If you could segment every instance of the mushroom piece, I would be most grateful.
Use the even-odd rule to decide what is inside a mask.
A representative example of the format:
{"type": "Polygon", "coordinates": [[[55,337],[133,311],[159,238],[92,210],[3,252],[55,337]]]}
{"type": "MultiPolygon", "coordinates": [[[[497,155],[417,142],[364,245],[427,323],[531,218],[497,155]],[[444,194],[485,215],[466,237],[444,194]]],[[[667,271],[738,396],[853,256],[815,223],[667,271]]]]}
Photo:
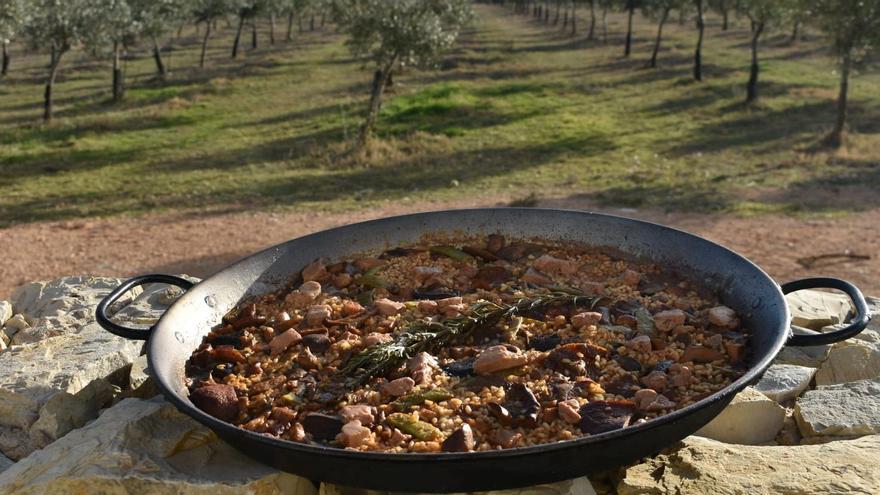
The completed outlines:
{"type": "Polygon", "coordinates": [[[341,431],[344,424],[342,420],[337,417],[319,413],[310,413],[301,421],[305,432],[311,435],[316,440],[330,441],[334,440],[341,431]]]}
{"type": "Polygon", "coordinates": [[[595,401],[582,406],[579,412],[582,418],[580,428],[583,433],[594,434],[598,434],[623,428],[629,425],[636,408],[634,403],[630,401],[595,401]]]}
{"type": "Polygon", "coordinates": [[[608,351],[602,347],[586,343],[570,343],[561,346],[550,352],[544,362],[545,366],[550,369],[566,375],[570,377],[587,376],[595,371],[595,360],[597,356],[604,356],[608,354],[608,351]]]}

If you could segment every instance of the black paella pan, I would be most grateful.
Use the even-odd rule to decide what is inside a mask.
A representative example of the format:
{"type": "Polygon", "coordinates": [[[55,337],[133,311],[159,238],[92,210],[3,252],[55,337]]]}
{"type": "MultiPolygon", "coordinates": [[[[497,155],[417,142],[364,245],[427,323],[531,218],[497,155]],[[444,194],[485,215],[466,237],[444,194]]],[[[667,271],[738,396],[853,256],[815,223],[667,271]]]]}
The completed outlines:
{"type": "Polygon", "coordinates": [[[748,259],[703,238],[656,224],[600,214],[560,210],[503,208],[443,211],[394,217],[345,226],[295,239],[250,256],[193,286],[187,281],[167,275],[150,275],[134,278],[121,285],[98,306],[97,317],[103,328],[123,337],[147,340],[148,363],[161,392],[180,410],[215,431],[224,440],[254,458],[281,469],[313,480],[381,490],[448,492],[511,488],[569,479],[626,464],[655,453],[698,430],[721,412],[737,392],[757,381],[783,347],[826,344],[850,338],[865,328],[870,318],[864,297],[854,285],[835,279],[805,279],[780,286],[748,259]],[[682,273],[718,293],[722,303],[736,310],[751,333],[750,369],[732,384],[705,399],[660,418],[612,432],[550,444],[488,452],[415,454],[396,454],[354,451],[285,441],[244,430],[206,414],[190,402],[184,380],[184,364],[212,327],[243,300],[286,287],[305,265],[318,258],[339,259],[358,253],[418,242],[423,235],[440,233],[470,235],[502,234],[510,238],[536,237],[577,241],[613,249],[682,273]],[[856,313],[848,327],[834,332],[810,335],[792,335],[784,293],[817,287],[842,289],[852,300],[856,313]],[[168,283],[188,289],[150,330],[124,328],[108,319],[107,308],[131,287],[149,283],[168,283]]]}

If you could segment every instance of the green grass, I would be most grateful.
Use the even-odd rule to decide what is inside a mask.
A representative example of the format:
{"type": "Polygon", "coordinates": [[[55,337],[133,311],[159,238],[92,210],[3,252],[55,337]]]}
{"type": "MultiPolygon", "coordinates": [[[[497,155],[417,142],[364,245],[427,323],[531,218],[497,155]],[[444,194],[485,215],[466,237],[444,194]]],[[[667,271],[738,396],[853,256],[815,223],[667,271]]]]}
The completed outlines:
{"type": "Polygon", "coordinates": [[[371,76],[368,64],[352,58],[340,37],[328,31],[300,34],[294,43],[265,46],[235,62],[228,58],[233,32],[228,27],[211,41],[208,69],[195,69],[199,49],[196,33],[188,32],[167,56],[174,74],[165,82],[155,81],[149,53],[137,51],[127,65],[127,99],[117,106],[110,103],[109,65],[76,52],[64,59],[57,87],[57,121],[48,128],[39,124],[46,55],[14,53],[12,72],[0,85],[0,225],[41,220],[142,213],[185,208],[225,211],[284,208],[343,210],[392,201],[495,195],[519,198],[583,195],[606,205],[736,213],[836,214],[878,206],[880,185],[880,75],[869,62],[851,83],[851,125],[854,132],[847,151],[833,154],[811,150],[833,121],[837,76],[819,38],[789,46],[780,32],[768,37],[762,47],[762,98],[757,106],[742,107],[749,59],[745,22],[725,33],[710,21],[705,48],[706,81],[698,84],[689,78],[694,31],[671,23],[657,70],[646,69],[654,26],[639,18],[632,59],[620,59],[624,17],[611,17],[609,44],[569,36],[499,8],[479,6],[479,19],[436,71],[407,70],[398,75],[382,111],[376,145],[365,159],[350,154],[365,109],[371,76]]]}

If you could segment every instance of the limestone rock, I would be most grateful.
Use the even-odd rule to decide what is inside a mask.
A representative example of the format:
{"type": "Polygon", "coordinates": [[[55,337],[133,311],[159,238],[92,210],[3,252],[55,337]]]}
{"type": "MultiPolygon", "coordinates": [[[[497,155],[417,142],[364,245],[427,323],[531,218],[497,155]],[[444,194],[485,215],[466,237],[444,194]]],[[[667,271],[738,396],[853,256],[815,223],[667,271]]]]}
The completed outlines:
{"type": "Polygon", "coordinates": [[[23,313],[22,320],[32,324],[14,334],[10,348],[0,354],[0,452],[13,459],[18,459],[47,444],[95,417],[98,411],[112,399],[112,384],[125,381],[129,364],[140,354],[142,342],[126,340],[108,333],[94,322],[94,309],[100,299],[120,283],[119,279],[84,277],[67,277],[53,281],[28,284],[12,295],[15,310],[23,313]]]}
{"type": "Polygon", "coordinates": [[[880,381],[872,380],[863,380],[838,385],[824,386],[805,393],[797,402],[795,409],[795,417],[803,437],[826,436],[844,436],[867,435],[880,433],[880,381]]]}
{"type": "Polygon", "coordinates": [[[11,303],[8,301],[0,300],[0,329],[4,326],[6,321],[10,319],[13,315],[11,303]]]}
{"type": "MultiPolygon", "coordinates": [[[[480,492],[471,492],[467,495],[596,495],[596,492],[588,478],[582,477],[576,479],[556,483],[533,486],[519,489],[499,490],[480,492]]],[[[320,488],[319,495],[401,495],[394,492],[368,490],[330,484],[322,483],[320,488]]],[[[416,493],[407,493],[407,495],[420,495],[416,493]]],[[[464,494],[451,494],[455,495],[466,495],[464,494]]]]}
{"type": "Polygon", "coordinates": [[[623,478],[617,485],[618,495],[645,495],[700,494],[733,495],[767,493],[782,493],[794,495],[847,493],[868,495],[875,494],[880,486],[880,436],[874,435],[853,440],[833,442],[821,445],[772,447],[730,445],[698,437],[688,437],[679,446],[643,463],[627,469],[623,478]]]}
{"type": "Polygon", "coordinates": [[[696,435],[728,443],[755,445],[762,444],[772,441],[782,428],[785,417],[785,409],[778,404],[761,393],[751,388],[747,388],[736,396],[726,408],[714,419],[698,431],[696,435]]]}
{"type": "Polygon", "coordinates": [[[15,463],[10,459],[1,454],[0,455],[0,474],[9,468],[15,463]]]}
{"type": "Polygon", "coordinates": [[[30,325],[23,315],[19,314],[16,314],[10,318],[6,320],[3,330],[6,336],[11,339],[20,331],[26,329],[30,327],[30,325]]]}
{"type": "Polygon", "coordinates": [[[825,360],[816,374],[816,384],[820,386],[836,384],[880,377],[880,344],[867,340],[871,335],[860,335],[861,339],[856,338],[834,344],[825,360]]]}
{"type": "Polygon", "coordinates": [[[803,290],[786,295],[785,297],[792,314],[792,324],[813,330],[819,330],[824,327],[844,322],[852,311],[852,307],[848,296],[843,294],[811,290],[803,290]]]}
{"type": "Polygon", "coordinates": [[[800,366],[780,364],[776,364],[769,367],[758,384],[756,384],[754,388],[768,397],[778,402],[782,402],[793,399],[800,395],[809,385],[816,371],[815,368],[800,366]]]}
{"type": "Polygon", "coordinates": [[[128,390],[123,394],[128,397],[135,397],[147,399],[161,394],[154,382],[148,367],[146,355],[141,355],[133,362],[129,376],[129,383],[128,390]]]}
{"type": "Polygon", "coordinates": [[[310,481],[272,468],[246,457],[218,439],[212,432],[180,413],[171,405],[159,397],[151,400],[127,399],[107,410],[94,422],[65,436],[44,449],[35,452],[0,474],[0,493],[11,495],[58,493],[98,493],[110,495],[126,495],[134,493],[193,494],[216,495],[248,493],[270,494],[315,495],[317,491],[310,481]]]}

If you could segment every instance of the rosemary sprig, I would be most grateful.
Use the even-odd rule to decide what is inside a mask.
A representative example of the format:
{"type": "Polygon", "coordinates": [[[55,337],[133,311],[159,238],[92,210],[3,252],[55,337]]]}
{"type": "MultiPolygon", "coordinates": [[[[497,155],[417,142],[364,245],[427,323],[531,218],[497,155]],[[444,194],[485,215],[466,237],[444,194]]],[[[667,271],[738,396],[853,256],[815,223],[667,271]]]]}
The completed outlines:
{"type": "Polygon", "coordinates": [[[411,324],[393,341],[368,347],[349,360],[340,370],[343,375],[348,376],[350,385],[360,385],[374,377],[384,375],[399,367],[409,358],[421,352],[432,352],[465,338],[480,328],[489,328],[507,319],[556,305],[588,303],[591,308],[597,301],[576,290],[558,288],[534,298],[523,298],[511,305],[499,304],[483,300],[477,302],[471,306],[467,314],[437,322],[418,321],[411,324]]]}

